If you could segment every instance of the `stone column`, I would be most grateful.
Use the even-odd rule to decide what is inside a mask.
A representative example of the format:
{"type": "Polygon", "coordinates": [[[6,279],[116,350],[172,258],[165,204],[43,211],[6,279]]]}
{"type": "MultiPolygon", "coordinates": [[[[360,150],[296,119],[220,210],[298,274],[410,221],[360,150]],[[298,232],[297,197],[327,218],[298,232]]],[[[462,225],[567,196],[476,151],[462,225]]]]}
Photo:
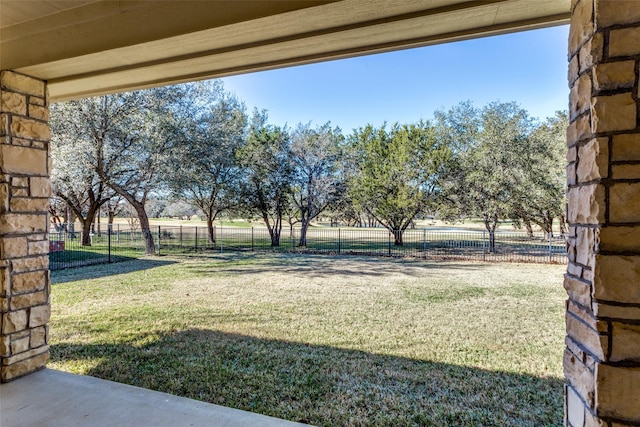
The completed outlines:
{"type": "Polygon", "coordinates": [[[568,154],[568,220],[570,224],[570,237],[568,247],[569,263],[564,282],[568,295],[566,318],[567,335],[564,367],[567,384],[565,390],[566,424],[575,427],[640,425],[640,142],[638,77],[640,68],[640,2],[633,0],[573,0],[569,45],[570,125],[567,132],[568,154]]]}
{"type": "Polygon", "coordinates": [[[48,266],[47,216],[48,200],[51,195],[49,153],[49,141],[50,137],[47,89],[46,82],[9,71],[0,71],[0,340],[0,382],[5,382],[44,367],[49,355],[47,323],[50,315],[50,288],[48,266]]]}

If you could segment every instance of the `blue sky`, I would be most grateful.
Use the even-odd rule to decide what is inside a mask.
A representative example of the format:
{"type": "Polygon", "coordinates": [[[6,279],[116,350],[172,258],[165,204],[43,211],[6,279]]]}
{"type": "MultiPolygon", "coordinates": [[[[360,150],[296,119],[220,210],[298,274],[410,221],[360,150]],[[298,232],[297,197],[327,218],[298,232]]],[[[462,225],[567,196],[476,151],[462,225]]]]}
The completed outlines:
{"type": "Polygon", "coordinates": [[[385,122],[411,123],[423,119],[432,119],[434,111],[448,108],[464,100],[470,100],[478,107],[493,101],[516,101],[534,117],[542,119],[553,115],[556,110],[566,110],[568,105],[567,70],[567,49],[568,25],[550,28],[355,58],[248,74],[224,78],[225,88],[244,101],[249,111],[255,107],[268,110],[271,123],[278,125],[304,123],[322,124],[328,121],[342,128],[345,134],[368,123],[378,126],[385,122]]]}

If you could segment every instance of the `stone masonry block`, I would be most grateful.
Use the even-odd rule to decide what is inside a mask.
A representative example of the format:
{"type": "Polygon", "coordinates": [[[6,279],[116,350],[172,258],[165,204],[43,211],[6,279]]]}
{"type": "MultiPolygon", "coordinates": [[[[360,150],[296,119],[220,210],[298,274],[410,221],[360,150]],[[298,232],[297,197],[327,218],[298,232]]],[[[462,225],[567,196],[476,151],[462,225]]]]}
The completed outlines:
{"type": "Polygon", "coordinates": [[[9,270],[5,267],[1,267],[0,270],[0,296],[7,296],[11,294],[11,286],[10,275],[9,270]]]}
{"type": "Polygon", "coordinates": [[[13,92],[0,89],[0,111],[7,113],[11,113],[25,116],[27,113],[27,103],[26,96],[18,93],[13,92]]]}
{"type": "Polygon", "coordinates": [[[583,362],[582,360],[568,350],[565,350],[563,358],[563,366],[566,379],[570,386],[574,387],[576,392],[580,395],[585,402],[592,406],[594,401],[595,389],[593,374],[583,362]]]}
{"type": "Polygon", "coordinates": [[[33,349],[17,354],[15,354],[3,360],[3,365],[10,365],[20,361],[32,358],[49,350],[48,346],[33,349]]]}
{"type": "Polygon", "coordinates": [[[8,211],[9,209],[9,196],[10,192],[9,189],[9,185],[6,183],[0,183],[0,213],[4,213],[8,211]]]}
{"type": "Polygon", "coordinates": [[[575,391],[571,386],[565,386],[566,405],[566,409],[565,413],[567,418],[568,424],[566,425],[577,426],[584,426],[585,412],[586,408],[585,408],[583,403],[575,391]]]}
{"type": "Polygon", "coordinates": [[[8,145],[0,145],[0,159],[2,170],[6,173],[11,173],[33,175],[48,176],[47,163],[47,152],[44,150],[40,150],[27,147],[8,145]]]}
{"type": "Polygon", "coordinates": [[[595,330],[591,328],[573,315],[567,312],[566,317],[566,328],[567,336],[579,343],[599,360],[604,360],[608,347],[608,339],[606,335],[601,335],[595,330]]]}
{"type": "Polygon", "coordinates": [[[566,181],[568,186],[572,186],[576,184],[577,183],[576,170],[576,163],[571,163],[567,165],[566,170],[566,176],[567,180],[566,181]]]}
{"type": "Polygon", "coordinates": [[[640,304],[640,288],[637,283],[640,283],[640,256],[614,255],[596,255],[595,264],[594,284],[593,295],[596,299],[621,303],[627,303],[640,304]]]}
{"type": "Polygon", "coordinates": [[[0,83],[2,87],[18,92],[45,98],[46,94],[45,83],[44,81],[10,71],[0,71],[0,83]]]}
{"type": "MultiPolygon", "coordinates": [[[[612,322],[612,341],[610,361],[615,362],[629,361],[634,362],[640,361],[640,325],[627,324],[619,322],[612,322]]],[[[636,392],[640,393],[640,389],[636,392]]]]}
{"type": "Polygon", "coordinates": [[[597,0],[595,9],[596,11],[596,25],[597,29],[606,28],[615,25],[623,25],[636,23],[640,21],[640,9],[637,0],[597,0]]]}
{"type": "Polygon", "coordinates": [[[18,274],[13,274],[11,278],[12,280],[12,295],[20,294],[21,293],[34,292],[42,290],[46,287],[46,276],[45,271],[38,271],[34,272],[30,272],[18,274]]]}
{"type": "Polygon", "coordinates": [[[30,337],[26,336],[18,339],[12,340],[11,345],[11,354],[13,355],[17,354],[22,353],[29,350],[30,337]]]}
{"type": "Polygon", "coordinates": [[[616,180],[629,179],[640,179],[640,164],[625,164],[621,165],[612,165],[612,178],[616,180]]]}
{"type": "Polygon", "coordinates": [[[599,232],[599,246],[600,250],[610,252],[621,252],[636,251],[640,252],[640,227],[628,226],[608,226],[606,227],[602,227],[599,232]]]}
{"type": "Polygon", "coordinates": [[[37,348],[42,346],[47,343],[46,334],[46,326],[40,326],[42,327],[33,328],[31,332],[30,339],[30,348],[37,348]]]}
{"type": "Polygon", "coordinates": [[[592,138],[591,121],[589,113],[575,119],[575,121],[570,124],[567,129],[567,146],[570,147],[576,144],[577,142],[592,138]]]}
{"type": "Polygon", "coordinates": [[[26,310],[19,310],[6,313],[2,313],[2,334],[8,334],[26,329],[28,319],[26,310]]]}
{"type": "Polygon", "coordinates": [[[568,199],[568,221],[573,224],[579,223],[586,224],[596,224],[604,222],[605,200],[605,196],[604,188],[600,185],[596,184],[593,184],[569,189],[567,193],[568,199]]]}
{"type": "Polygon", "coordinates": [[[577,79],[579,74],[579,60],[578,55],[574,55],[570,60],[569,62],[568,77],[569,87],[571,87],[577,79]]]}
{"type": "Polygon", "coordinates": [[[27,197],[28,195],[28,190],[25,188],[12,188],[11,194],[13,199],[13,197],[27,197]]]}
{"type": "Polygon", "coordinates": [[[581,227],[577,229],[576,250],[576,262],[585,266],[592,267],[593,265],[593,256],[598,250],[598,231],[591,228],[581,227]]]}
{"type": "Polygon", "coordinates": [[[624,134],[622,135],[616,135],[613,137],[612,152],[612,161],[640,161],[640,134],[624,134]]]}
{"type": "MultiPolygon", "coordinates": [[[[0,355],[6,355],[10,353],[10,335],[0,335],[0,355]]],[[[1,322],[2,321],[2,317],[0,314],[0,322],[1,322]]],[[[1,323],[0,323],[0,327],[1,327],[1,323]]]]}
{"type": "Polygon", "coordinates": [[[48,108],[36,105],[30,104],[28,108],[28,113],[29,117],[41,120],[46,121],[48,122],[50,118],[50,113],[48,108]]]}
{"type": "Polygon", "coordinates": [[[601,63],[594,66],[593,76],[594,86],[596,90],[609,90],[625,88],[633,88],[635,81],[635,61],[629,60],[610,63],[601,63]]]}
{"type": "Polygon", "coordinates": [[[608,138],[598,138],[590,141],[584,146],[580,147],[578,152],[579,160],[577,168],[577,179],[579,183],[589,182],[598,179],[607,177],[608,167],[608,138]]]}
{"type": "Polygon", "coordinates": [[[3,237],[0,241],[0,257],[5,259],[10,258],[15,258],[27,256],[28,252],[27,239],[21,236],[22,237],[3,237]]]}
{"type": "Polygon", "coordinates": [[[48,124],[43,122],[21,117],[13,117],[11,125],[11,134],[19,138],[41,140],[48,141],[50,138],[50,128],[48,124]]]}
{"type": "Polygon", "coordinates": [[[3,383],[20,377],[35,371],[44,367],[49,358],[49,352],[46,348],[45,352],[41,353],[34,357],[27,359],[21,361],[8,366],[0,366],[0,378],[3,383]]]}
{"type": "Polygon", "coordinates": [[[595,371],[596,385],[596,401],[597,415],[601,417],[609,417],[627,421],[631,424],[640,424],[640,368],[622,367],[618,367],[602,364],[598,364],[595,371]]]}
{"type": "Polygon", "coordinates": [[[51,309],[49,304],[44,305],[31,308],[30,312],[29,323],[30,328],[46,325],[50,318],[51,309]]]}
{"type": "Polygon", "coordinates": [[[571,23],[569,37],[569,51],[570,55],[575,54],[581,46],[594,33],[593,14],[594,7],[593,0],[581,0],[576,6],[571,17],[571,23]]]}
{"type": "MultiPolygon", "coordinates": [[[[6,135],[9,135],[9,121],[10,123],[9,117],[7,113],[1,113],[0,111],[0,137],[6,137],[6,135]]],[[[3,141],[3,144],[7,142],[3,141]]]]}
{"type": "Polygon", "coordinates": [[[26,177],[12,177],[11,180],[11,186],[14,187],[23,187],[27,188],[29,185],[29,179],[26,177]]]}
{"type": "Polygon", "coordinates": [[[631,56],[640,54],[640,27],[632,27],[630,28],[612,29],[609,36],[609,58],[618,57],[631,56]]]}
{"type": "Polygon", "coordinates": [[[583,73],[592,68],[597,63],[601,61],[603,57],[604,47],[604,40],[601,33],[597,33],[582,46],[579,52],[579,64],[580,72],[583,73]]]}
{"type": "Polygon", "coordinates": [[[32,177],[29,184],[30,192],[31,197],[43,197],[47,198],[51,197],[51,182],[49,178],[45,177],[32,177]]]}
{"type": "Polygon", "coordinates": [[[593,306],[594,313],[597,317],[636,321],[640,320],[640,307],[636,306],[624,306],[612,305],[604,303],[594,303],[593,306]]]}
{"type": "Polygon", "coordinates": [[[47,295],[49,294],[45,290],[37,292],[12,296],[10,303],[12,310],[20,310],[35,306],[41,305],[47,303],[48,299],[47,295]]]}
{"type": "Polygon", "coordinates": [[[591,105],[592,128],[594,133],[630,130],[636,128],[636,104],[630,92],[608,96],[600,96],[592,98],[591,105]]]}
{"type": "Polygon", "coordinates": [[[574,145],[574,147],[572,147],[567,150],[566,159],[568,163],[572,163],[576,161],[577,159],[577,149],[574,145]]]}
{"type": "Polygon", "coordinates": [[[640,183],[629,183],[624,182],[620,183],[614,183],[610,188],[609,213],[609,218],[611,222],[616,223],[640,222],[640,183]]]}
{"type": "Polygon", "coordinates": [[[40,97],[30,96],[29,99],[29,103],[30,105],[41,106],[45,106],[47,105],[45,99],[40,97]]]}
{"type": "Polygon", "coordinates": [[[570,110],[572,115],[575,116],[579,115],[589,109],[592,96],[592,87],[591,76],[588,74],[583,74],[575,83],[571,89],[570,94],[570,110]]]}
{"type": "Polygon", "coordinates": [[[36,198],[16,197],[12,197],[10,204],[10,208],[11,212],[18,213],[27,213],[40,212],[42,213],[47,212],[48,205],[50,200],[46,198],[36,198]]]}
{"type": "Polygon", "coordinates": [[[44,240],[42,241],[33,241],[28,243],[28,251],[29,255],[39,255],[48,254],[49,252],[49,241],[44,240]]]}
{"type": "Polygon", "coordinates": [[[14,274],[19,273],[47,269],[49,264],[49,260],[47,256],[34,256],[36,257],[21,258],[12,260],[12,266],[14,274]]]}
{"type": "Polygon", "coordinates": [[[4,214],[0,216],[0,233],[28,233],[47,232],[47,216],[43,214],[4,214]]]}

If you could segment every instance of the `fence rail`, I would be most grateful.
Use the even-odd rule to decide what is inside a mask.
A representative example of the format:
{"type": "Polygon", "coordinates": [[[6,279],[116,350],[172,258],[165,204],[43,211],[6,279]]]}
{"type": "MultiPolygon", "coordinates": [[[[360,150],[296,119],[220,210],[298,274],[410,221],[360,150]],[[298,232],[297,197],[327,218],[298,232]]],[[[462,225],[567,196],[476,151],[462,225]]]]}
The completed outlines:
{"type": "MultiPolygon", "coordinates": [[[[185,226],[158,226],[151,230],[156,246],[156,254],[160,255],[209,251],[268,251],[421,258],[430,259],[472,260],[494,262],[566,263],[566,246],[564,237],[558,236],[547,238],[540,234],[532,237],[520,232],[496,232],[495,244],[492,249],[487,231],[408,229],[402,234],[402,246],[395,243],[394,234],[385,229],[310,228],[307,234],[307,246],[299,247],[300,229],[283,230],[279,246],[272,246],[268,230],[264,228],[215,227],[212,240],[208,235],[207,227],[185,226]]],[[[124,229],[117,226],[110,230],[90,235],[91,246],[82,246],[82,232],[69,233],[53,231],[49,233],[50,247],[50,269],[54,270],[85,265],[116,262],[141,256],[146,252],[142,230],[124,229]]]]}

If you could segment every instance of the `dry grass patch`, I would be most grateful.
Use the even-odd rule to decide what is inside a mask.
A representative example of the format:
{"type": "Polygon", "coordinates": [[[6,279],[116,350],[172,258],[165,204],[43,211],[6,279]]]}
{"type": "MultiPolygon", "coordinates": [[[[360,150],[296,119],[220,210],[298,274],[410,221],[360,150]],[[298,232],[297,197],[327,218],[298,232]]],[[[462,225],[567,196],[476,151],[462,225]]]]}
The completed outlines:
{"type": "Polygon", "coordinates": [[[276,254],[230,254],[209,256],[164,258],[160,261],[143,260],[53,273],[52,367],[113,380],[288,419],[320,425],[562,425],[562,368],[564,293],[561,283],[563,266],[523,264],[490,264],[276,254]]]}

